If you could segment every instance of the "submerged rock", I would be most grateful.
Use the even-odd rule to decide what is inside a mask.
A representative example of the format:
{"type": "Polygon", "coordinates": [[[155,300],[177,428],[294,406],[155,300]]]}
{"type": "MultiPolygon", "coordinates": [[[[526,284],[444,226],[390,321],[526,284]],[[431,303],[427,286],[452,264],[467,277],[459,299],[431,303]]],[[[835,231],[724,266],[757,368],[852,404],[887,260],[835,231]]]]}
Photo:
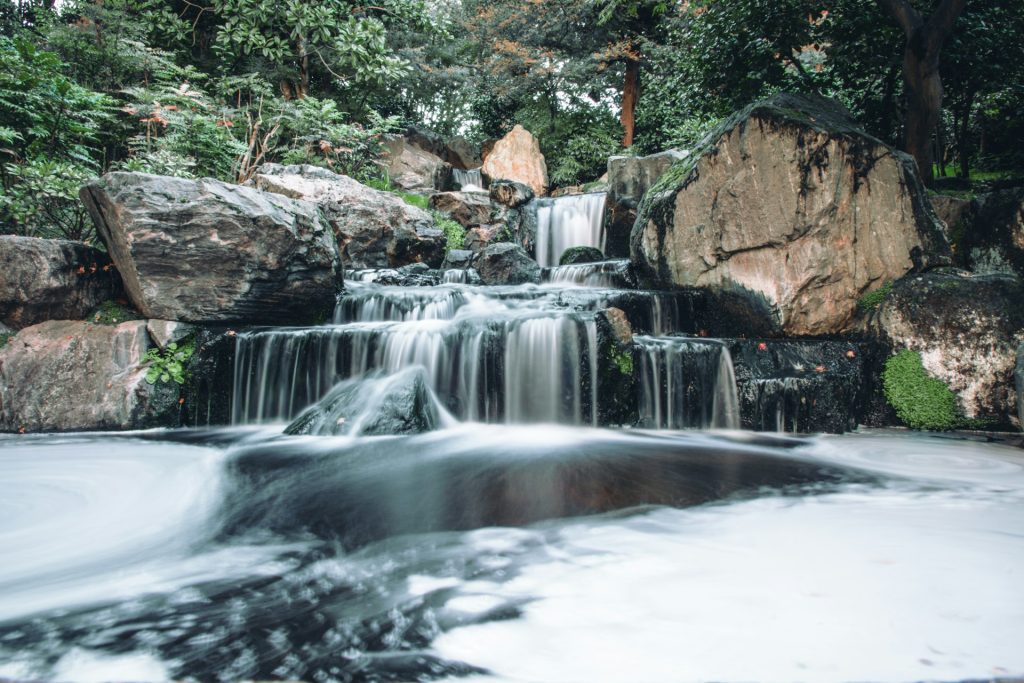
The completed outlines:
{"type": "Polygon", "coordinates": [[[789,335],[820,335],[840,333],[852,328],[858,299],[869,290],[916,269],[950,263],[951,253],[941,224],[931,208],[912,159],[859,130],[839,104],[810,96],[777,95],[738,112],[709,136],[690,157],[675,164],[644,197],[631,238],[631,254],[639,275],[665,287],[742,288],[765,298],[781,331],[789,335]]]}
{"type": "Polygon", "coordinates": [[[444,256],[445,238],[443,232],[435,227],[433,220],[427,212],[409,204],[394,194],[373,189],[350,178],[319,167],[307,165],[289,166],[266,164],[259,168],[251,181],[258,189],[312,202],[320,207],[334,231],[346,268],[394,268],[419,262],[438,268],[444,256]]]}
{"type": "Polygon", "coordinates": [[[541,275],[541,268],[527,253],[521,246],[510,243],[497,243],[486,247],[476,257],[474,265],[485,285],[508,285],[532,283],[539,283],[541,275]]]}
{"type": "Polygon", "coordinates": [[[48,320],[81,320],[102,302],[116,298],[121,292],[120,278],[108,255],[83,243],[70,241],[3,235],[0,239],[0,321],[16,329],[48,320]]]}
{"type": "Polygon", "coordinates": [[[630,252],[630,235],[637,217],[637,210],[642,199],[647,192],[673,164],[686,158],[688,154],[675,150],[671,150],[643,157],[629,156],[614,156],[609,158],[607,167],[608,191],[608,213],[605,244],[607,254],[611,257],[628,257],[630,252]]]}
{"type": "Polygon", "coordinates": [[[536,196],[540,196],[544,194],[548,185],[547,166],[538,141],[532,134],[520,125],[516,125],[508,134],[497,142],[484,160],[482,168],[483,173],[493,180],[510,180],[522,183],[530,187],[536,196]]]}
{"type": "Polygon", "coordinates": [[[428,385],[426,373],[422,367],[416,366],[388,376],[366,377],[345,381],[339,384],[317,403],[306,410],[285,429],[285,434],[376,436],[420,433],[437,429],[442,424],[442,410],[428,385]]]}
{"type": "Polygon", "coordinates": [[[866,330],[895,349],[904,348],[919,352],[925,369],[931,375],[944,381],[957,396],[960,408],[965,417],[992,421],[1000,425],[1020,425],[1017,413],[1017,397],[1014,384],[1017,350],[1024,338],[1024,283],[1014,276],[1004,275],[970,276],[951,273],[929,273],[909,276],[895,283],[891,291],[866,321],[866,330]]]}
{"type": "Polygon", "coordinates": [[[141,364],[149,343],[145,320],[111,326],[75,321],[49,321],[24,329],[0,351],[0,431],[31,431],[116,430],[176,425],[179,411],[177,384],[148,384],[145,379],[147,369],[141,364]]]}
{"type": "Polygon", "coordinates": [[[335,238],[314,204],[210,179],[192,180],[137,173],[114,172],[84,185],[80,195],[106,244],[134,306],[148,318],[210,323],[243,321],[259,324],[309,323],[331,309],[341,274],[335,238]]]}

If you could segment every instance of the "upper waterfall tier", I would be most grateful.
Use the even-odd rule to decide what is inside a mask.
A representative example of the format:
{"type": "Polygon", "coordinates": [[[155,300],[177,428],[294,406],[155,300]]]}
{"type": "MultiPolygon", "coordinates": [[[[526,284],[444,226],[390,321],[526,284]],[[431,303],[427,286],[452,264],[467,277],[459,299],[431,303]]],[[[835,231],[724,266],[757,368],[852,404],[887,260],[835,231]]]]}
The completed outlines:
{"type": "Polygon", "coordinates": [[[538,263],[543,267],[557,266],[562,253],[570,247],[589,246],[604,250],[604,228],[607,193],[601,192],[541,199],[537,200],[537,230],[536,255],[538,263]]]}

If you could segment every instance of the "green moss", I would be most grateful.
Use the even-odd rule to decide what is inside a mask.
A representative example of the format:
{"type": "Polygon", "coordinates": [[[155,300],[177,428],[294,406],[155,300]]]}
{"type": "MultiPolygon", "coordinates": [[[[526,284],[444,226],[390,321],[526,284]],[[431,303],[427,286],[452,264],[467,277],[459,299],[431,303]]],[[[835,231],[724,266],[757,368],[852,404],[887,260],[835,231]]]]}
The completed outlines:
{"type": "Polygon", "coordinates": [[[609,357],[613,365],[618,368],[619,372],[623,375],[628,377],[632,375],[634,367],[633,362],[633,357],[630,352],[618,350],[613,344],[609,349],[609,357]]]}
{"type": "Polygon", "coordinates": [[[10,340],[14,337],[16,333],[2,333],[0,336],[0,349],[4,348],[10,340]]]}
{"type": "Polygon", "coordinates": [[[446,253],[454,249],[462,249],[465,241],[466,230],[462,225],[439,212],[433,211],[432,213],[434,218],[435,224],[444,234],[446,238],[446,253]]]}
{"type": "Polygon", "coordinates": [[[394,193],[408,204],[427,211],[429,204],[429,198],[423,195],[419,195],[414,193],[396,192],[394,193]]]}
{"type": "Polygon", "coordinates": [[[126,321],[143,319],[143,316],[129,306],[112,300],[109,300],[102,303],[93,313],[89,318],[90,321],[98,324],[109,325],[114,325],[122,323],[126,321]]]}
{"type": "Polygon", "coordinates": [[[944,382],[928,375],[924,367],[919,352],[903,350],[887,360],[882,376],[884,392],[888,402],[895,409],[897,416],[910,428],[928,430],[949,430],[960,426],[961,421],[958,414],[956,397],[944,382]]]}
{"type": "Polygon", "coordinates": [[[893,288],[893,281],[886,281],[882,286],[877,289],[867,293],[858,300],[857,305],[858,310],[862,312],[867,312],[876,309],[891,292],[893,288]]]}

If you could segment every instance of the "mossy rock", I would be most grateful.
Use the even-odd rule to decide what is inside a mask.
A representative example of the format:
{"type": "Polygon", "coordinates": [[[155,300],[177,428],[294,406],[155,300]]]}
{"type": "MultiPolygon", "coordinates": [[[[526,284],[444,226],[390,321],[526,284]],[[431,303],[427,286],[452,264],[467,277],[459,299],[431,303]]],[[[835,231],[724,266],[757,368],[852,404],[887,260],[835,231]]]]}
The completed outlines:
{"type": "Polygon", "coordinates": [[[559,261],[560,266],[598,262],[606,260],[604,254],[598,249],[594,247],[584,246],[576,246],[565,250],[562,254],[559,261]]]}
{"type": "Polygon", "coordinates": [[[901,421],[913,429],[941,431],[954,429],[963,423],[958,413],[956,396],[942,380],[930,376],[924,368],[920,352],[904,349],[886,361],[882,377],[885,396],[901,421]]]}

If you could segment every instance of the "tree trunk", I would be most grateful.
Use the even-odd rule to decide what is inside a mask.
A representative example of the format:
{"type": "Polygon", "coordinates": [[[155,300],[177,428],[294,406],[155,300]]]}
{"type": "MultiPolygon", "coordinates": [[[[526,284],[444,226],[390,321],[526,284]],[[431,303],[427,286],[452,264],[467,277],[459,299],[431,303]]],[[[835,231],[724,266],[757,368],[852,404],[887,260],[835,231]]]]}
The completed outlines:
{"type": "Polygon", "coordinates": [[[964,109],[961,115],[960,125],[957,130],[957,150],[960,167],[960,174],[962,178],[969,179],[970,163],[970,122],[971,112],[975,95],[973,91],[969,91],[965,99],[964,109]]]}
{"type": "Polygon", "coordinates": [[[903,75],[906,92],[907,110],[905,129],[905,150],[916,159],[923,182],[928,186],[932,182],[933,174],[931,138],[940,119],[942,103],[942,87],[939,69],[939,59],[941,48],[966,4],[966,0],[942,0],[927,20],[906,0],[878,0],[879,5],[893,17],[903,30],[906,37],[903,66],[903,75]]]}
{"type": "Polygon", "coordinates": [[[626,61],[626,70],[623,91],[621,117],[620,119],[624,130],[623,147],[627,148],[633,145],[635,129],[635,112],[640,90],[640,61],[631,59],[626,61]]]}

